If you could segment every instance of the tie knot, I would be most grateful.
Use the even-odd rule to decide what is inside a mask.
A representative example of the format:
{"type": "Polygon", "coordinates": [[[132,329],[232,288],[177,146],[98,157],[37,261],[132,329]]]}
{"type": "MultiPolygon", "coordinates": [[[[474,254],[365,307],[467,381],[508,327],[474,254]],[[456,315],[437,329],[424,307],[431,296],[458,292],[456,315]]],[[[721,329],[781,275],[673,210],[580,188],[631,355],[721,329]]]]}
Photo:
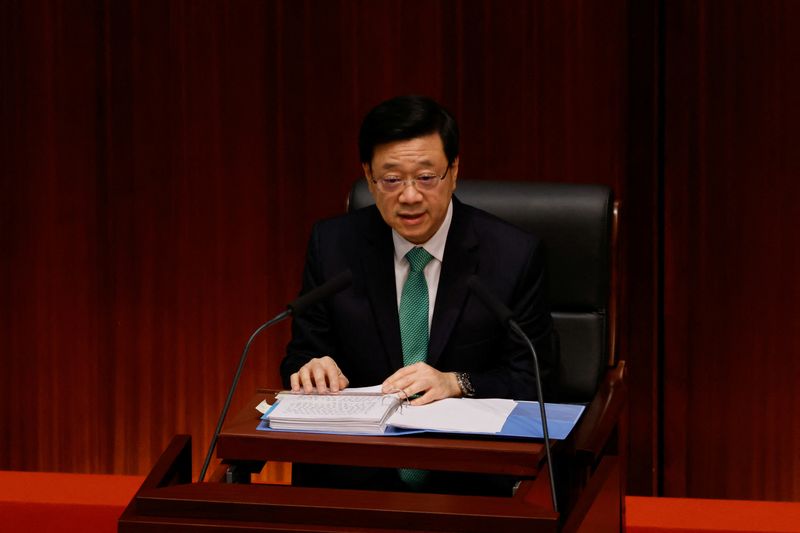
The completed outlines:
{"type": "Polygon", "coordinates": [[[411,272],[422,272],[425,267],[433,257],[431,254],[421,247],[414,247],[405,256],[411,267],[411,272]]]}

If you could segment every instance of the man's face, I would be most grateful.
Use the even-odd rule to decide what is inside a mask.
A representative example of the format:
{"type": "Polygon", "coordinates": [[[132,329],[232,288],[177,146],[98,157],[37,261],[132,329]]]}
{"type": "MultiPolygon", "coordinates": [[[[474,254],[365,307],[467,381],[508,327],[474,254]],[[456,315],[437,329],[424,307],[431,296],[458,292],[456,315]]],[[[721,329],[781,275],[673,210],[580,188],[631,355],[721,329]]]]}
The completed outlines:
{"type": "Polygon", "coordinates": [[[438,132],[421,137],[379,145],[375,148],[371,164],[362,164],[370,190],[384,221],[408,241],[419,245],[428,241],[439,228],[444,220],[456,184],[458,169],[458,157],[449,168],[441,139],[438,132]],[[399,190],[392,192],[385,192],[372,181],[388,177],[407,179],[416,178],[423,175],[441,175],[448,174],[430,190],[421,190],[418,186],[410,184],[401,186],[399,190]]]}

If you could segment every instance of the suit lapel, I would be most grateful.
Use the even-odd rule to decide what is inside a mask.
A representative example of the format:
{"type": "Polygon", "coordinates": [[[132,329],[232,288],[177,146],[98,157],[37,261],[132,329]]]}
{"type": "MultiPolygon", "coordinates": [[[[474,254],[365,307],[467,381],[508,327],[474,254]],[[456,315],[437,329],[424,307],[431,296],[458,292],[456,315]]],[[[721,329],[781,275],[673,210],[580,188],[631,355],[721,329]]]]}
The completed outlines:
{"type": "Polygon", "coordinates": [[[361,250],[361,257],[372,310],[390,368],[396,370],[402,367],[403,363],[396,295],[396,286],[394,272],[394,248],[389,226],[383,221],[375,207],[370,207],[374,212],[361,220],[360,230],[366,241],[361,250]]]}
{"type": "Polygon", "coordinates": [[[478,241],[474,233],[469,215],[454,196],[453,216],[447,239],[437,293],[429,340],[428,364],[435,366],[444,349],[461,312],[468,292],[466,279],[477,270],[478,258],[478,241]]]}

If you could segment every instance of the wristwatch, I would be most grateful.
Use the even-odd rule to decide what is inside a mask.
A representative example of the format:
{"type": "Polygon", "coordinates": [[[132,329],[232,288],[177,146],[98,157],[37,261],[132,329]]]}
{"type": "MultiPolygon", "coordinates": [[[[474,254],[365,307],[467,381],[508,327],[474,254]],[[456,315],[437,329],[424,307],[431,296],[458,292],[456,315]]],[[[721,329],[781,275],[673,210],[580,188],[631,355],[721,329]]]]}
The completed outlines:
{"type": "Polygon", "coordinates": [[[454,372],[463,397],[474,397],[475,391],[468,373],[460,372],[454,372]]]}

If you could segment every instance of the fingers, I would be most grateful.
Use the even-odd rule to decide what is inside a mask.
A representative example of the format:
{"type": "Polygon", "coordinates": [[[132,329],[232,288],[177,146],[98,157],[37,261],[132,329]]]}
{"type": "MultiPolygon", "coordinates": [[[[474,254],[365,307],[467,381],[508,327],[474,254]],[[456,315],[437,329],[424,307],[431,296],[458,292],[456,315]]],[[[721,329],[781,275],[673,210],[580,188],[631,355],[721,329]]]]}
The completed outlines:
{"type": "Polygon", "coordinates": [[[441,372],[424,363],[417,363],[398,370],[383,383],[382,392],[388,393],[401,391],[403,396],[408,398],[421,393],[419,397],[411,401],[411,405],[423,405],[444,398],[460,396],[460,389],[454,374],[441,372]]]}
{"type": "Polygon", "coordinates": [[[423,405],[441,399],[461,396],[461,388],[456,377],[456,373],[448,372],[445,373],[437,371],[437,380],[435,386],[425,391],[425,393],[410,402],[411,405],[423,405]]]}
{"type": "Polygon", "coordinates": [[[420,368],[420,365],[429,366],[424,363],[416,363],[402,368],[401,368],[384,381],[382,385],[382,392],[387,393],[395,392],[403,389],[414,381],[414,376],[419,372],[424,371],[424,369],[420,368]]]}
{"type": "Polygon", "coordinates": [[[325,355],[324,357],[312,359],[304,365],[295,373],[290,376],[290,384],[293,392],[303,392],[308,394],[316,391],[317,393],[337,392],[345,388],[349,385],[349,381],[344,375],[331,357],[325,355]]]}
{"type": "Polygon", "coordinates": [[[423,405],[430,403],[436,400],[442,398],[437,398],[433,390],[430,390],[418,397],[410,401],[409,404],[414,406],[423,405]]]}

